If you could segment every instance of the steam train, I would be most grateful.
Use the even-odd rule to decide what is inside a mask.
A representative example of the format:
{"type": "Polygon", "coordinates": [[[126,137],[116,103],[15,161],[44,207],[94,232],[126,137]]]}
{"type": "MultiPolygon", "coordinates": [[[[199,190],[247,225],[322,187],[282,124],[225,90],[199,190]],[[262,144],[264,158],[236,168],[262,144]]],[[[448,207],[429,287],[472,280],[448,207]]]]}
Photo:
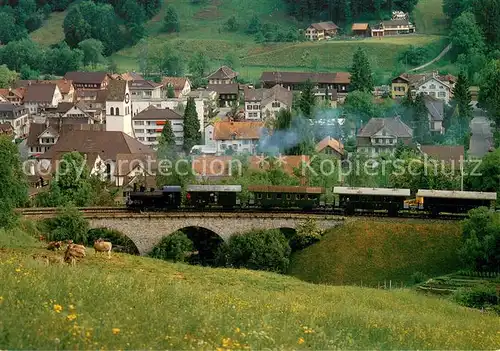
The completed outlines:
{"type": "Polygon", "coordinates": [[[184,196],[182,186],[169,186],[158,189],[141,189],[126,194],[126,205],[130,210],[139,211],[210,210],[235,211],[256,210],[268,211],[272,210],[301,211],[305,212],[318,211],[335,214],[354,215],[358,213],[384,213],[391,217],[396,217],[403,211],[415,211],[436,217],[441,214],[464,214],[472,209],[483,206],[492,208],[497,200],[497,193],[492,192],[449,191],[420,189],[416,194],[416,200],[411,200],[411,189],[333,187],[333,193],[336,200],[332,203],[328,203],[322,200],[327,189],[320,187],[253,185],[246,188],[249,194],[247,201],[242,202],[239,195],[244,191],[242,185],[186,185],[184,196]]]}

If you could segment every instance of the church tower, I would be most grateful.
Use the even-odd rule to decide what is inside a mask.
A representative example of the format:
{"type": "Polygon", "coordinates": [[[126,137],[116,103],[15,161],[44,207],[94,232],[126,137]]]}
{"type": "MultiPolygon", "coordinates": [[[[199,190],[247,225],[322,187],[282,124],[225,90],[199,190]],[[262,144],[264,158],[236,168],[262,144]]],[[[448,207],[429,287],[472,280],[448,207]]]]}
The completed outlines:
{"type": "Polygon", "coordinates": [[[132,124],[132,108],[128,81],[122,80],[110,80],[108,87],[108,94],[106,100],[106,131],[120,131],[125,133],[134,138],[132,124]]]}

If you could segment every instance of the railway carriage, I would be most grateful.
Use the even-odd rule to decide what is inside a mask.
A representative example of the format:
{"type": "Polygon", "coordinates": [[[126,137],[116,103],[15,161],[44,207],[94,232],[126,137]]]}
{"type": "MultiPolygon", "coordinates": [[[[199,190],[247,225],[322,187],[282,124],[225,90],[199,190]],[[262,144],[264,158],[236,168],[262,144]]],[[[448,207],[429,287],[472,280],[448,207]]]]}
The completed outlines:
{"type": "Polygon", "coordinates": [[[421,197],[423,201],[419,208],[430,213],[435,216],[441,213],[465,214],[470,210],[475,208],[484,206],[490,208],[497,199],[497,192],[482,192],[460,191],[449,191],[437,190],[419,189],[417,193],[417,197],[421,197]]]}
{"type": "Polygon", "coordinates": [[[225,209],[232,209],[240,205],[240,202],[238,198],[238,194],[241,193],[242,189],[241,185],[189,185],[185,188],[187,192],[186,197],[186,204],[188,207],[200,209],[205,208],[217,207],[217,208],[221,207],[225,209]]]}
{"type": "Polygon", "coordinates": [[[255,186],[249,186],[248,191],[253,194],[253,198],[250,203],[251,206],[257,206],[265,209],[278,208],[299,208],[305,210],[309,210],[316,208],[320,205],[320,196],[325,193],[325,189],[320,187],[290,186],[281,186],[257,185],[255,186]]]}
{"type": "Polygon", "coordinates": [[[410,189],[373,188],[334,187],[333,191],[339,198],[338,207],[344,210],[345,214],[353,214],[359,210],[373,212],[379,210],[386,210],[390,216],[397,216],[399,211],[404,207],[404,202],[410,195],[410,189]]]}
{"type": "Polygon", "coordinates": [[[127,207],[131,209],[142,210],[157,210],[155,211],[174,209],[178,209],[181,204],[181,192],[182,190],[181,186],[165,186],[161,189],[151,189],[151,191],[146,191],[143,187],[142,191],[135,191],[128,193],[126,200],[127,207]]]}

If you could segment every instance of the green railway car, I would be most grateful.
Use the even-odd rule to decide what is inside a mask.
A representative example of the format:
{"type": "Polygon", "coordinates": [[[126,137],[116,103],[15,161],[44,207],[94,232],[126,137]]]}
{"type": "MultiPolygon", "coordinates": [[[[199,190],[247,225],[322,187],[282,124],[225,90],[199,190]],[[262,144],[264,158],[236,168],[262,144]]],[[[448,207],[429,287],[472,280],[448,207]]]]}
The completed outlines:
{"type": "Polygon", "coordinates": [[[298,208],[308,210],[318,207],[320,204],[320,196],[325,193],[325,189],[318,187],[290,186],[249,186],[248,191],[253,194],[250,204],[267,209],[276,208],[298,208]]]}

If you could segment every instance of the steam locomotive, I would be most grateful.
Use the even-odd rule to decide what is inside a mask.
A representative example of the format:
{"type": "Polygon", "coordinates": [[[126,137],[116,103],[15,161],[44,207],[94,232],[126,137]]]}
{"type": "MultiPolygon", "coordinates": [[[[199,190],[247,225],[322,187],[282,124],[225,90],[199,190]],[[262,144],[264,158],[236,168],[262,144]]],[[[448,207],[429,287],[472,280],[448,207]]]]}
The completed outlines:
{"type": "Polygon", "coordinates": [[[497,199],[497,193],[491,192],[452,191],[420,189],[416,194],[416,200],[411,201],[411,189],[333,187],[333,193],[336,200],[332,203],[323,202],[323,195],[327,192],[324,187],[252,185],[246,188],[249,194],[248,201],[241,202],[239,196],[243,190],[242,185],[186,185],[184,196],[182,186],[169,185],[159,189],[141,189],[126,194],[126,205],[130,210],[139,211],[210,210],[233,211],[256,210],[269,211],[267,210],[301,211],[305,212],[318,211],[329,213],[340,213],[346,215],[353,215],[360,212],[367,213],[384,213],[391,217],[396,217],[403,211],[415,211],[435,216],[442,214],[465,214],[471,209],[483,206],[493,207],[497,199]]]}

